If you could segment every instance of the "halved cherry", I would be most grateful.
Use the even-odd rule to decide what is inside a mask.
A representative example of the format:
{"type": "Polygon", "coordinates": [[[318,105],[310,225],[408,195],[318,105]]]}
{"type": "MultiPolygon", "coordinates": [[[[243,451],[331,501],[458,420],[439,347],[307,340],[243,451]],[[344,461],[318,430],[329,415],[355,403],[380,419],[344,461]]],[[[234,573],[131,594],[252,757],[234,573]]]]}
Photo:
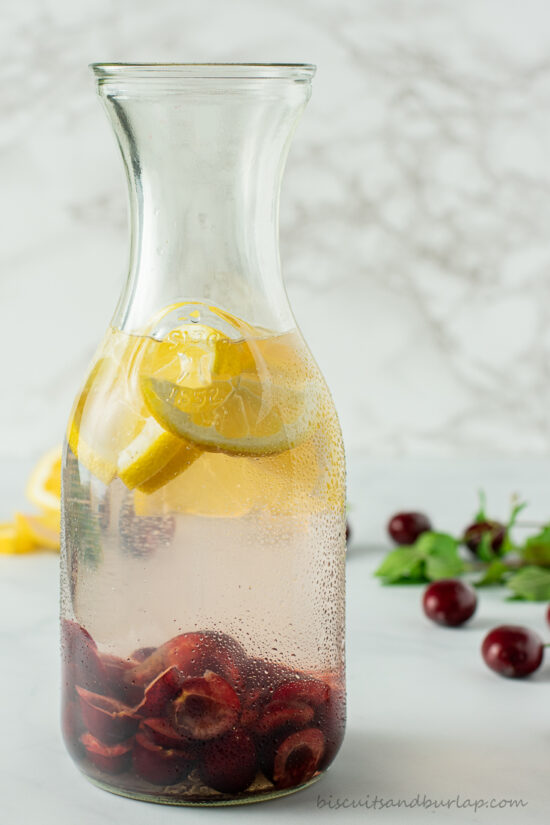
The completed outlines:
{"type": "Polygon", "coordinates": [[[87,756],[94,765],[101,770],[107,773],[114,774],[121,773],[129,767],[131,762],[131,756],[133,743],[133,739],[113,745],[107,745],[99,740],[90,733],[81,735],[80,740],[86,751],[87,756]]]}
{"type": "Polygon", "coordinates": [[[321,731],[316,728],[306,728],[306,729],[294,732],[281,741],[276,748],[273,761],[273,782],[277,788],[285,788],[294,787],[310,780],[318,770],[324,753],[325,745],[325,740],[321,731]]]}
{"type": "Polygon", "coordinates": [[[184,678],[180,671],[175,667],[170,667],[162,673],[148,685],[145,689],[143,700],[134,708],[134,714],[142,718],[163,716],[166,710],[167,704],[178,695],[184,682],[184,678]]]}
{"type": "Polygon", "coordinates": [[[331,695],[331,691],[329,685],[319,680],[309,678],[285,681],[277,687],[272,696],[273,701],[294,702],[302,702],[308,704],[316,710],[320,710],[329,702],[331,695]]]}
{"type": "Polygon", "coordinates": [[[176,667],[186,676],[198,675],[203,672],[200,655],[202,637],[201,633],[188,633],[178,635],[154,650],[126,675],[126,679],[134,684],[143,686],[151,682],[161,673],[171,667],[176,667]]]}
{"type": "Polygon", "coordinates": [[[170,667],[175,666],[186,676],[198,676],[208,669],[218,672],[239,691],[243,686],[240,663],[245,661],[246,655],[241,645],[231,637],[217,631],[204,631],[180,634],[157,648],[131,671],[126,678],[137,685],[147,684],[160,673],[170,667]]]}
{"type": "Polygon", "coordinates": [[[80,705],[80,709],[84,725],[93,736],[107,744],[117,743],[128,739],[137,729],[138,721],[133,714],[133,709],[116,699],[97,694],[77,686],[76,689],[80,705]]]}
{"type": "Polygon", "coordinates": [[[262,712],[263,708],[268,702],[270,695],[264,688],[256,687],[248,690],[243,700],[240,722],[241,726],[245,728],[251,728],[256,724],[262,712]]]}
{"type": "Polygon", "coordinates": [[[156,744],[143,734],[138,732],[135,738],[133,753],[133,766],[136,773],[140,776],[153,784],[164,785],[174,784],[183,779],[188,773],[192,764],[192,760],[187,752],[179,749],[171,748],[166,748],[156,744]]]}
{"type": "Polygon", "coordinates": [[[257,770],[256,749],[252,738],[245,730],[237,729],[227,733],[220,738],[207,742],[204,747],[199,765],[199,772],[202,779],[208,786],[222,793],[235,794],[246,790],[254,780],[257,770]]]}
{"type": "Polygon", "coordinates": [[[312,706],[303,702],[287,702],[280,700],[273,700],[266,705],[259,719],[254,726],[254,732],[261,736],[268,736],[284,728],[295,730],[309,725],[313,720],[314,714],[314,710],[312,706]]]}
{"type": "Polygon", "coordinates": [[[206,671],[202,677],[192,677],[185,680],[180,693],[171,706],[171,720],[176,730],[181,734],[199,740],[208,740],[228,732],[237,722],[240,710],[240,701],[235,691],[227,681],[212,671],[206,671]]]}
{"type": "Polygon", "coordinates": [[[245,687],[243,672],[247,658],[245,650],[237,640],[227,634],[217,631],[206,631],[201,634],[203,638],[201,649],[201,657],[203,670],[212,670],[225,678],[235,689],[239,694],[243,694],[245,687]]]}
{"type": "Polygon", "coordinates": [[[191,744],[189,739],[177,732],[167,719],[163,718],[146,718],[140,724],[139,729],[139,733],[144,735],[155,744],[166,748],[181,749],[191,752],[191,744]]]}
{"type": "Polygon", "coordinates": [[[61,640],[62,652],[65,674],[65,680],[74,684],[78,684],[87,689],[102,692],[108,680],[106,672],[94,641],[88,632],[77,623],[69,620],[63,619],[61,623],[61,640]]]}
{"type": "Polygon", "coordinates": [[[72,698],[68,699],[64,697],[62,704],[62,731],[65,743],[69,751],[73,757],[79,756],[82,751],[82,745],[80,741],[80,736],[86,731],[82,719],[79,704],[76,700],[72,698]]]}
{"type": "Polygon", "coordinates": [[[140,701],[143,695],[143,689],[126,682],[125,677],[126,673],[136,667],[137,661],[131,657],[124,659],[115,655],[98,652],[99,658],[105,674],[105,683],[101,692],[107,695],[115,697],[129,704],[135,704],[140,701]]]}

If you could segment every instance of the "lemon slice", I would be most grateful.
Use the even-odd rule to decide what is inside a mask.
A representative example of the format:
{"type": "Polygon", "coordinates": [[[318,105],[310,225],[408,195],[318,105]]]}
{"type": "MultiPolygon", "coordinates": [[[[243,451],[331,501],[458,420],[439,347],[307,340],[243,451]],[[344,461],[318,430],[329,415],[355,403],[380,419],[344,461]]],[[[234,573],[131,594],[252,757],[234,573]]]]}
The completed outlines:
{"type": "MultiPolygon", "coordinates": [[[[143,349],[148,340],[113,332],[106,342],[102,356],[98,360],[92,370],[71,416],[67,438],[72,451],[91,474],[108,486],[117,474],[130,490],[140,486],[153,476],[158,475],[182,448],[182,441],[161,427],[146,408],[135,379],[143,349]]],[[[169,479],[173,477],[175,470],[171,463],[168,473],[169,479]]],[[[187,465],[192,456],[188,450],[187,465]]],[[[181,463],[182,471],[186,465],[181,463]]]]}
{"type": "Polygon", "coordinates": [[[0,554],[13,554],[17,552],[16,545],[16,529],[14,523],[0,523],[0,554]]]}
{"type": "Polygon", "coordinates": [[[217,346],[223,339],[223,335],[212,327],[197,323],[183,325],[174,329],[164,338],[160,340],[150,339],[144,349],[139,368],[140,375],[151,375],[160,380],[166,380],[194,388],[207,386],[211,383],[216,364],[217,346]]]}
{"type": "MultiPolygon", "coordinates": [[[[91,423],[96,415],[101,427],[102,418],[98,416],[101,396],[98,386],[107,384],[106,377],[116,369],[115,361],[107,357],[102,357],[95,363],[80,394],[77,398],[70,416],[67,432],[68,445],[81,464],[88,469],[91,474],[107,485],[114,479],[117,470],[115,453],[103,449],[99,444],[94,443],[93,433],[91,423]]],[[[113,382],[112,376],[108,382],[110,386],[113,382]]]]}
{"type": "Polygon", "coordinates": [[[215,382],[205,388],[191,389],[153,378],[145,378],[142,383],[142,393],[151,412],[164,428],[206,450],[218,451],[233,455],[260,457],[279,453],[296,447],[305,439],[312,425],[314,406],[305,390],[267,385],[255,376],[245,374],[226,381],[215,382]]]}
{"type": "Polygon", "coordinates": [[[203,454],[202,450],[180,440],[181,445],[177,451],[163,467],[154,474],[141,483],[136,485],[136,489],[144,493],[149,494],[153,493],[172,481],[189,469],[190,466],[203,454]]]}
{"type": "Polygon", "coordinates": [[[187,324],[174,330],[163,340],[150,342],[144,352],[139,369],[141,390],[146,406],[162,428],[204,450],[224,452],[229,455],[264,456],[280,453],[299,445],[310,432],[317,405],[312,381],[308,383],[306,363],[297,339],[287,335],[233,340],[222,336],[217,330],[201,324],[187,324]]]}
{"type": "Polygon", "coordinates": [[[59,550],[60,545],[59,526],[59,514],[49,512],[39,516],[33,516],[15,512],[15,553],[26,553],[38,549],[48,549],[59,550]]]}
{"type": "Polygon", "coordinates": [[[58,446],[47,452],[38,462],[32,472],[27,484],[26,493],[28,499],[38,507],[48,510],[59,510],[61,493],[61,473],[62,447],[58,446]]]}
{"type": "Polygon", "coordinates": [[[190,445],[182,444],[181,440],[160,426],[154,418],[149,417],[145,422],[142,430],[130,444],[119,453],[117,469],[118,476],[129,489],[139,488],[152,491],[189,465],[200,455],[200,451],[190,445]],[[147,483],[153,476],[154,480],[147,487],[147,483]]]}

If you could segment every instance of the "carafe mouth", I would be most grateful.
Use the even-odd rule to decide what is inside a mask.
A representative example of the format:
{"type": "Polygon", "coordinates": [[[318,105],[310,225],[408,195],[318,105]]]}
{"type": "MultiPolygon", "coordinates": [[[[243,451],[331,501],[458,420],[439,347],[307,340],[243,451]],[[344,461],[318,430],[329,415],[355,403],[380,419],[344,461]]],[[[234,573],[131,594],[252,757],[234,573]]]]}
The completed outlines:
{"type": "Polygon", "coordinates": [[[302,82],[310,82],[316,71],[316,65],[305,63],[137,63],[93,63],[90,65],[100,85],[111,81],[183,80],[199,80],[234,81],[272,80],[302,82]]]}
{"type": "Polygon", "coordinates": [[[315,66],[306,64],[206,63],[94,63],[91,67],[95,76],[97,90],[114,129],[125,163],[130,195],[131,235],[128,284],[115,319],[117,324],[128,330],[141,330],[153,310],[182,299],[206,297],[209,302],[254,319],[256,326],[283,332],[295,325],[283,285],[278,246],[278,215],[281,178],[294,128],[310,96],[315,66]]]}

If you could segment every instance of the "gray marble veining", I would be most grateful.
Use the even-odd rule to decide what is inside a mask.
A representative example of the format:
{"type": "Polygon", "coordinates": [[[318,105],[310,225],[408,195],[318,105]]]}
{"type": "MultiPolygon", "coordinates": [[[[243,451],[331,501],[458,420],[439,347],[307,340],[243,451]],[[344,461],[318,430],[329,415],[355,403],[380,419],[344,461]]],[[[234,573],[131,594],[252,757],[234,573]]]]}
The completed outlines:
{"type": "Polygon", "coordinates": [[[3,402],[0,406],[0,454],[37,453],[61,437],[72,398],[114,309],[126,261],[126,208],[123,173],[112,135],[96,100],[87,63],[93,60],[313,61],[319,66],[312,98],[294,142],[285,179],[281,210],[281,247],[288,288],[295,313],[335,395],[348,448],[386,455],[547,454],[550,449],[550,165],[547,159],[550,134],[550,10],[542,0],[502,3],[491,0],[356,0],[234,1],[82,2],[29,0],[25,5],[7,1],[2,39],[5,75],[0,89],[1,275],[3,402]]]}

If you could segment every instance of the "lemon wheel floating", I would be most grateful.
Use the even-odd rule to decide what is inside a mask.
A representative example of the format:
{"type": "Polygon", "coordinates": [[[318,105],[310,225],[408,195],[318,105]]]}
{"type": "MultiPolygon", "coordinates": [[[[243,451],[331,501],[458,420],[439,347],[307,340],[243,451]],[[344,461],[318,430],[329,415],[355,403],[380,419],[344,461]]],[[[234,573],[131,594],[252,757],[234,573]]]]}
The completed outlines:
{"type": "Polygon", "coordinates": [[[67,437],[69,446],[81,464],[107,486],[118,476],[128,489],[151,494],[184,473],[206,452],[220,452],[230,456],[266,457],[294,449],[308,438],[319,415],[314,381],[309,381],[307,356],[297,333],[275,335],[251,325],[214,307],[191,302],[171,305],[155,315],[141,336],[111,329],[72,412],[67,437]]]}
{"type": "Polygon", "coordinates": [[[293,390],[286,387],[267,386],[254,376],[239,375],[227,380],[215,382],[204,388],[192,389],[152,378],[143,379],[142,387],[147,406],[160,424],[174,434],[206,450],[223,452],[230,455],[261,457],[280,453],[298,446],[306,437],[312,424],[314,409],[305,390],[293,390]]]}
{"type": "Polygon", "coordinates": [[[67,435],[68,444],[80,463],[93,475],[108,486],[117,474],[129,489],[139,488],[156,477],[153,487],[164,482],[162,472],[166,471],[165,478],[173,478],[197,457],[190,448],[185,451],[181,440],[159,425],[147,409],[135,380],[138,371],[143,348],[148,339],[111,332],[101,357],[97,360],[75,405],[70,420],[67,435]]]}
{"type": "Polygon", "coordinates": [[[175,329],[162,341],[151,340],[144,348],[139,371],[140,388],[147,408],[162,428],[202,450],[223,452],[229,455],[254,456],[258,457],[276,454],[294,448],[308,436],[314,421],[317,399],[306,379],[303,360],[297,353],[297,340],[290,340],[288,335],[264,335],[235,318],[233,322],[235,334],[256,332],[256,337],[229,339],[212,327],[202,324],[189,324],[175,329]]]}

